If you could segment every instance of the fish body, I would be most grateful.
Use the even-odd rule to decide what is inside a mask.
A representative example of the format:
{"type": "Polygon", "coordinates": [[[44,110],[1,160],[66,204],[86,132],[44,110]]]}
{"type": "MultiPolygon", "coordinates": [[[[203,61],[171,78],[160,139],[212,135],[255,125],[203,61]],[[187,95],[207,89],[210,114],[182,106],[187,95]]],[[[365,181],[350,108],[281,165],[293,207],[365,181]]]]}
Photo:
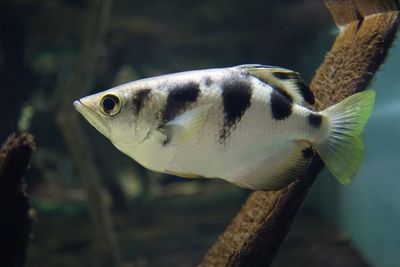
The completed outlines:
{"type": "Polygon", "coordinates": [[[374,96],[372,91],[361,93],[323,112],[316,112],[311,109],[315,97],[298,73],[283,68],[261,65],[242,65],[237,67],[183,72],[135,81],[80,99],[74,103],[76,109],[120,150],[148,169],[159,172],[185,177],[220,178],[242,187],[260,190],[277,190],[294,180],[296,176],[306,169],[315,149],[336,177],[343,182],[348,182],[362,162],[362,142],[357,141],[356,155],[349,150],[354,150],[347,137],[357,140],[371,112],[374,96]],[[338,155],[342,156],[347,153],[352,154],[343,158],[355,157],[357,162],[352,165],[337,159],[338,155]]]}

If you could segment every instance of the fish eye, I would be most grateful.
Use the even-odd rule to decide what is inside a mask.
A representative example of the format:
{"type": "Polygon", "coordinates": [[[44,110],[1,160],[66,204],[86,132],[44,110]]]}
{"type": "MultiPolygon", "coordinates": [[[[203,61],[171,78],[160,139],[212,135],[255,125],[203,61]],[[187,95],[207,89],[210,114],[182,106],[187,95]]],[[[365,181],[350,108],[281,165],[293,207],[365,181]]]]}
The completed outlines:
{"type": "Polygon", "coordinates": [[[111,116],[118,114],[120,111],[122,106],[121,103],[120,98],[116,95],[112,94],[108,94],[104,96],[103,97],[101,101],[101,110],[103,114],[111,116]]]}

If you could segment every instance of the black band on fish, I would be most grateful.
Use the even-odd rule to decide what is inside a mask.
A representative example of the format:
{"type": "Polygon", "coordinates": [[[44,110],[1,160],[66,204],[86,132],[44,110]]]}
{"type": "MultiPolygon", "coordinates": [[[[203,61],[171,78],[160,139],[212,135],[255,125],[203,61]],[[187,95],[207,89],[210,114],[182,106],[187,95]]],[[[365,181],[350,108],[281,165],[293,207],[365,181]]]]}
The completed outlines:
{"type": "Polygon", "coordinates": [[[293,105],[291,101],[277,90],[273,90],[271,94],[271,110],[273,119],[278,120],[283,120],[287,118],[291,115],[292,111],[292,107],[293,105]]]}
{"type": "Polygon", "coordinates": [[[211,78],[210,77],[206,77],[204,80],[204,82],[205,86],[209,87],[209,85],[210,87],[213,82],[211,78]]]}
{"type": "Polygon", "coordinates": [[[143,105],[143,104],[145,100],[148,96],[151,91],[151,89],[142,89],[135,92],[133,98],[133,103],[136,115],[137,114],[139,114],[143,105]]]}
{"type": "Polygon", "coordinates": [[[303,159],[304,158],[312,158],[314,154],[314,152],[312,148],[310,147],[308,147],[302,150],[303,159]]]}
{"type": "Polygon", "coordinates": [[[312,92],[310,88],[300,77],[297,72],[274,72],[273,75],[277,78],[282,80],[286,80],[293,79],[299,90],[303,98],[308,104],[313,105],[315,102],[314,94],[312,92]]]}
{"type": "Polygon", "coordinates": [[[310,125],[314,128],[318,129],[321,126],[323,117],[321,117],[323,116],[317,113],[310,113],[308,116],[308,121],[310,125]]]}
{"type": "Polygon", "coordinates": [[[169,93],[167,97],[167,101],[165,109],[163,113],[163,123],[170,121],[178,115],[185,111],[188,106],[192,103],[196,101],[200,94],[199,84],[195,82],[189,82],[189,83],[178,85],[172,89],[169,93]]]}
{"type": "Polygon", "coordinates": [[[286,95],[290,95],[290,99],[297,104],[302,104],[302,101],[304,101],[311,105],[315,102],[313,93],[310,89],[305,83],[301,77],[299,73],[286,69],[278,67],[258,65],[241,65],[240,68],[254,77],[273,87],[277,87],[282,94],[286,95]]]}
{"type": "Polygon", "coordinates": [[[296,83],[304,100],[309,104],[312,105],[314,105],[315,101],[315,98],[313,93],[308,85],[302,80],[297,80],[297,82],[296,83]]]}
{"type": "Polygon", "coordinates": [[[242,79],[225,80],[222,85],[222,91],[224,119],[224,123],[223,127],[220,132],[220,139],[223,143],[228,138],[231,133],[233,127],[239,122],[246,111],[251,105],[252,89],[250,84],[246,79],[242,79]]]}
{"type": "Polygon", "coordinates": [[[293,97],[286,91],[279,86],[276,85],[271,87],[273,87],[273,89],[277,90],[280,94],[287,98],[292,104],[293,102],[293,97]]]}
{"type": "Polygon", "coordinates": [[[285,80],[292,79],[296,79],[298,78],[298,74],[295,72],[287,72],[289,71],[281,72],[277,71],[272,73],[274,77],[275,76],[278,79],[285,80]]]}

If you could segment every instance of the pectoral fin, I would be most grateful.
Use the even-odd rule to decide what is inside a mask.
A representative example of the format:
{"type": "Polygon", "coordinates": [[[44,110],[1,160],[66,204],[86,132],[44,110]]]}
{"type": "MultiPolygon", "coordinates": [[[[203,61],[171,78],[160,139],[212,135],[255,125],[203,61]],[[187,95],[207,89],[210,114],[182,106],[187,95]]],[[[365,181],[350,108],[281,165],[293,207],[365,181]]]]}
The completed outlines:
{"type": "Polygon", "coordinates": [[[203,127],[209,111],[211,104],[207,104],[209,105],[204,105],[187,111],[165,124],[165,134],[166,132],[167,143],[176,144],[180,144],[184,143],[197,134],[199,130],[203,127]]]}

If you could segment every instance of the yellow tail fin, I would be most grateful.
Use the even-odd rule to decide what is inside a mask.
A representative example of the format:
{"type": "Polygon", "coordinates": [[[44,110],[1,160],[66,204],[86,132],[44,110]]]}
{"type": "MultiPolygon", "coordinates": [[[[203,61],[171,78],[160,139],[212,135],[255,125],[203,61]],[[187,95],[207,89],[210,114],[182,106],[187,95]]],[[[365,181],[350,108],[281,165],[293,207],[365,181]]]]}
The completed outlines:
{"type": "Polygon", "coordinates": [[[364,146],[361,138],[361,134],[367,121],[371,115],[375,99],[375,91],[371,90],[366,90],[355,94],[332,106],[321,112],[321,114],[327,117],[331,126],[330,134],[325,140],[315,145],[315,149],[331,173],[335,176],[337,180],[343,184],[348,184],[356,174],[362,163],[364,154],[364,146]]]}

